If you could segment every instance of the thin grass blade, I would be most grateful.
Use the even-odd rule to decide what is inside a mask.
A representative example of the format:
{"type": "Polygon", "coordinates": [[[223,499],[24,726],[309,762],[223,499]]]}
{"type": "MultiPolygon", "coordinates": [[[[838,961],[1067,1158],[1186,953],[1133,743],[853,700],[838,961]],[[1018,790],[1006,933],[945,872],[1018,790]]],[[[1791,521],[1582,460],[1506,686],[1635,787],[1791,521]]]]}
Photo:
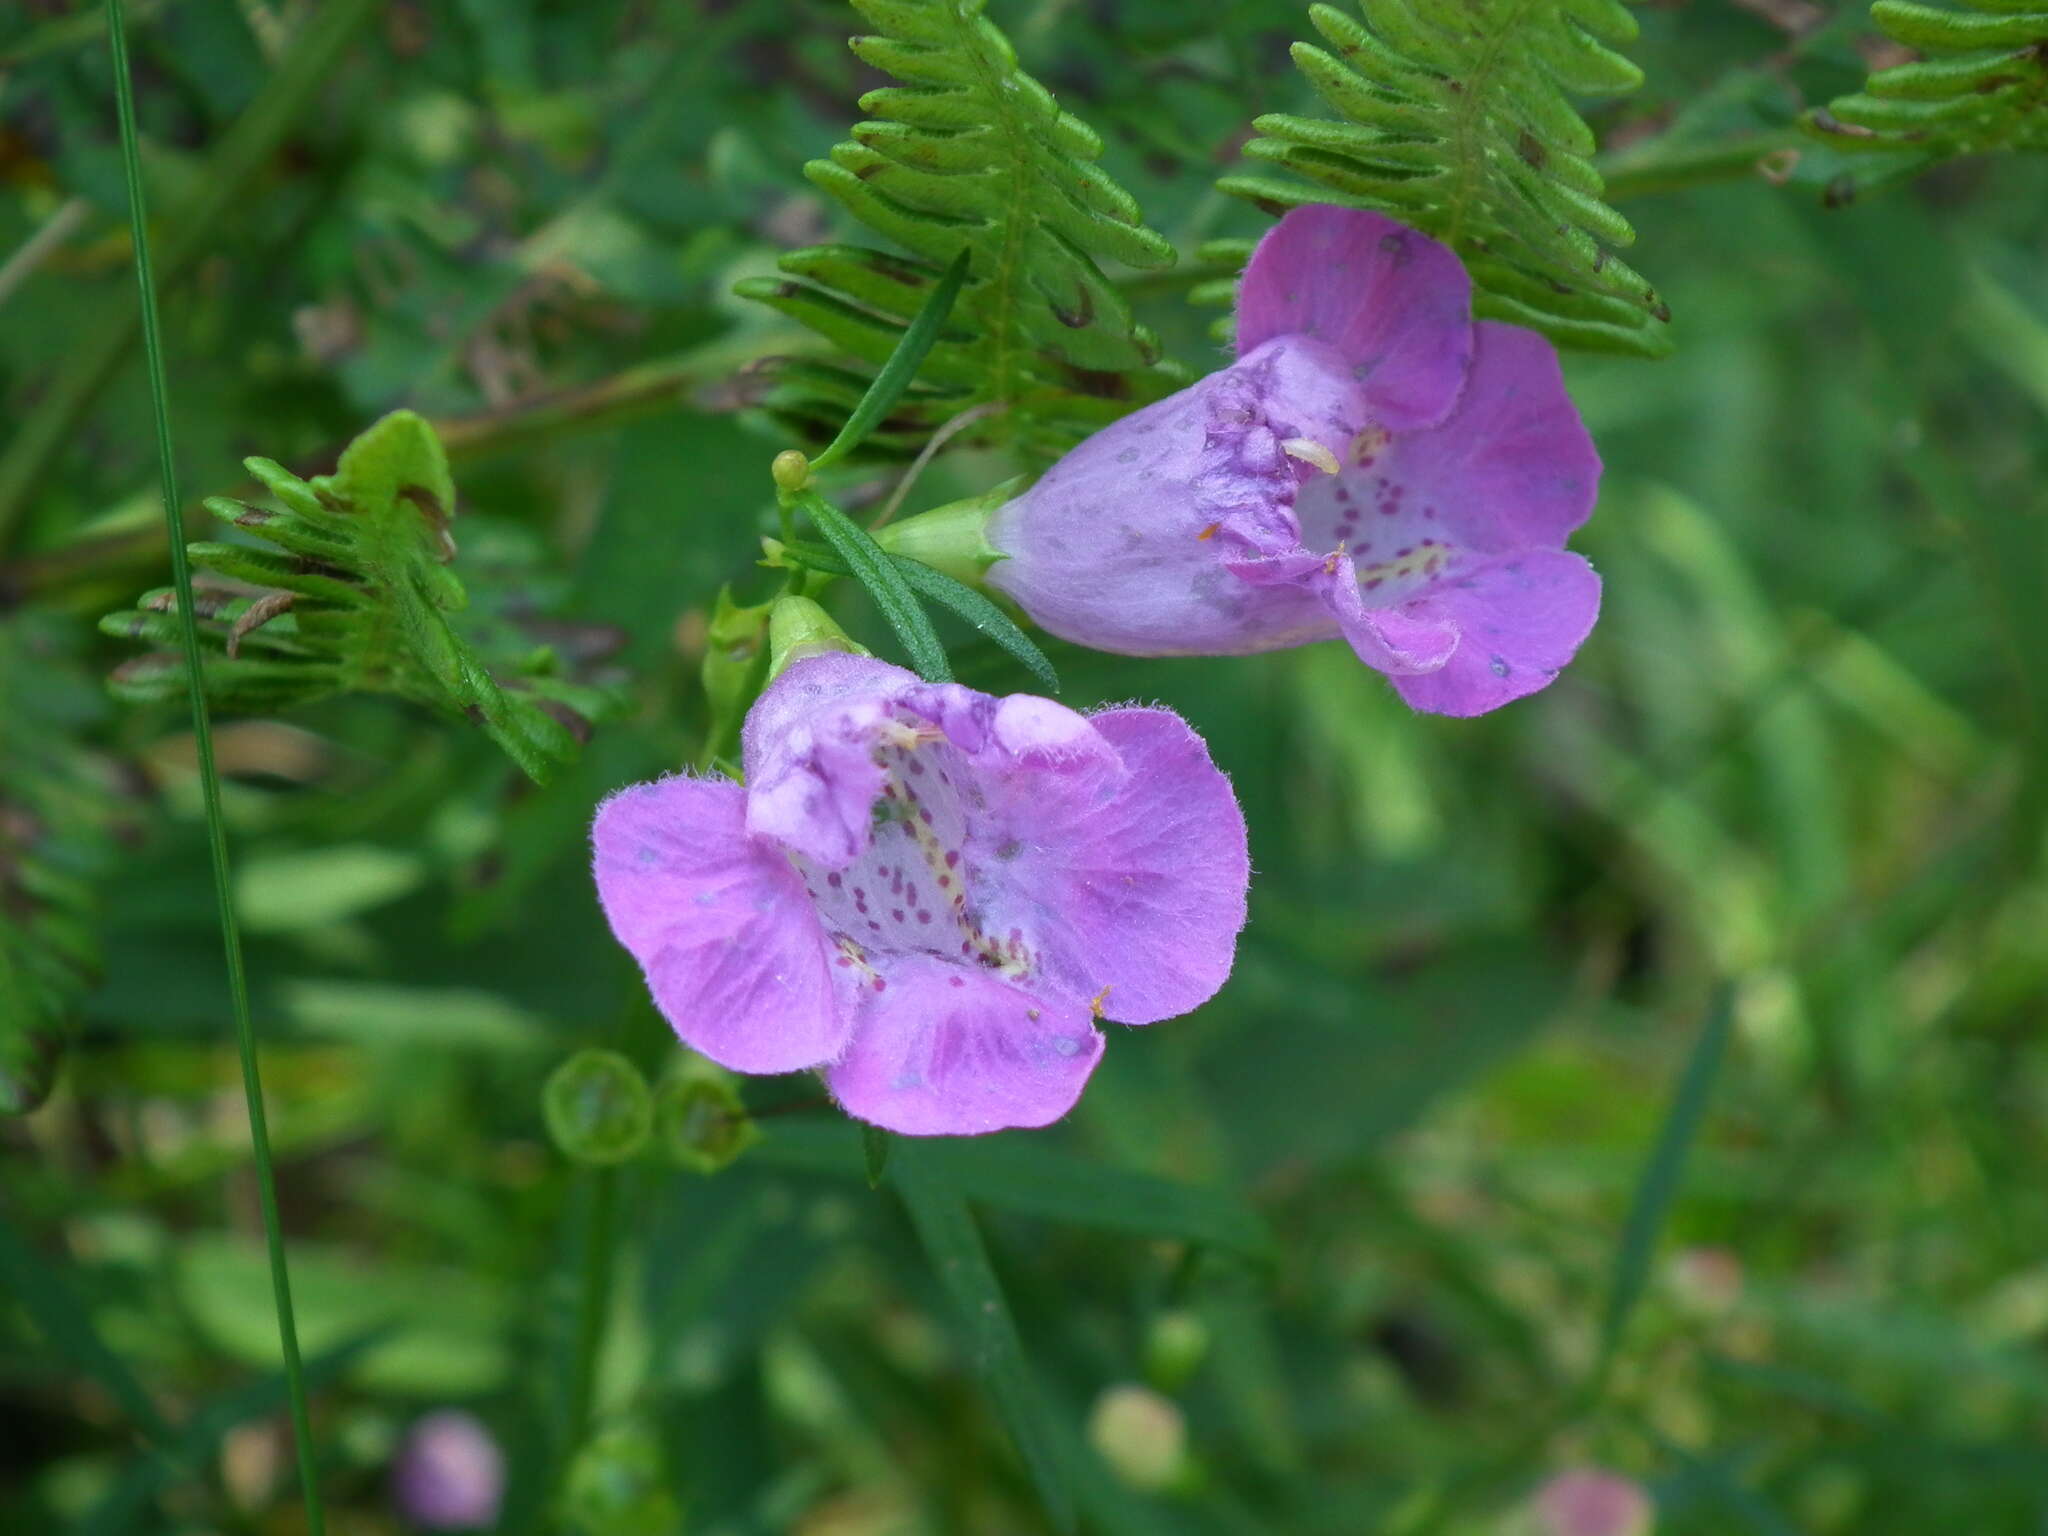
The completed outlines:
{"type": "Polygon", "coordinates": [[[299,1461],[309,1536],[323,1536],[325,1525],[310,1425],[304,1370],[297,1339],[240,934],[236,921],[218,775],[202,678],[202,655],[167,406],[167,388],[146,208],[140,173],[140,155],[122,0],[108,0],[107,20],[138,289],[141,327],[159,461],[161,495],[166,520],[199,773],[226,969],[248,1114],[287,1385],[299,1461]]]}

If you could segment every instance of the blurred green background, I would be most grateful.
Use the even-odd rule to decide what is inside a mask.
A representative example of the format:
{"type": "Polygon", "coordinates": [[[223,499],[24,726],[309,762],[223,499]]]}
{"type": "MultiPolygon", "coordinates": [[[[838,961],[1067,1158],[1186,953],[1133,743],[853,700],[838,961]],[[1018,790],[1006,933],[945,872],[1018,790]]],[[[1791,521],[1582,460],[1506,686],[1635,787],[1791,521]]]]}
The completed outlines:
{"type": "MultiPolygon", "coordinates": [[[[1546,1477],[1596,1463],[1643,1483],[1666,1532],[2020,1533],[2048,1530],[2048,868],[2048,166],[2016,158],[1962,163],[1843,202],[1840,157],[1782,154],[1798,109],[1856,87],[1875,53],[1859,6],[1678,0],[1642,8],[1644,91],[1596,114],[1646,272],[1677,313],[1671,361],[1566,360],[1608,468],[1599,513],[1577,540],[1606,578],[1606,612],[1578,661],[1550,691],[1477,722],[1414,716],[1337,645],[1250,659],[1136,662],[1054,647],[1069,704],[1158,699],[1201,728],[1247,805],[1258,878],[1236,976],[1198,1015],[1115,1038],[1081,1107],[1058,1129],[918,1152],[971,1199],[1083,1529],[1108,1533],[1513,1532],[1546,1477]]],[[[813,344],[730,286],[848,225],[802,179],[876,81],[844,48],[853,13],[835,0],[137,0],[137,74],[181,467],[188,494],[244,490],[244,453],[318,472],[373,417],[404,403],[450,425],[465,555],[524,538],[545,553],[504,599],[623,631],[633,706],[545,789],[527,785],[481,736],[376,698],[221,723],[228,810],[332,1530],[399,1533],[387,1463],[416,1415],[452,1403],[477,1412],[512,1457],[504,1530],[1033,1533],[1051,1526],[976,1373],[1007,1368],[1001,1333],[967,1330],[891,1187],[869,1190],[857,1138],[802,1079],[747,1082],[763,1142],[711,1178],[651,1158],[609,1174],[571,1168],[542,1129],[540,1084],[574,1048],[609,1044],[659,1078],[680,1055],[596,913],[582,850],[600,796],[694,758],[706,723],[697,673],[719,584],[766,590],[749,561],[773,511],[757,362],[813,344]],[[594,1296],[596,1448],[561,1495],[594,1296]]],[[[299,1510],[185,714],[109,704],[98,678],[131,653],[92,626],[163,576],[163,547],[107,66],[96,6],[27,0],[0,21],[0,755],[39,756],[96,805],[65,890],[10,888],[0,925],[67,902],[104,962],[51,1102],[0,1131],[0,1530],[291,1533],[299,1510]]],[[[1198,371],[1220,362],[1194,247],[1265,223],[1213,189],[1257,111],[1312,109],[1285,49],[1308,28],[1290,0],[994,0],[1026,66],[1106,138],[1106,162],[1184,259],[1131,285],[1145,319],[1198,371]]],[[[992,485],[1011,465],[958,452],[920,483],[912,508],[992,485]]],[[[1015,663],[949,629],[963,681],[1025,688],[1015,663]]],[[[888,631],[852,600],[844,621],[885,655],[888,631]]]]}

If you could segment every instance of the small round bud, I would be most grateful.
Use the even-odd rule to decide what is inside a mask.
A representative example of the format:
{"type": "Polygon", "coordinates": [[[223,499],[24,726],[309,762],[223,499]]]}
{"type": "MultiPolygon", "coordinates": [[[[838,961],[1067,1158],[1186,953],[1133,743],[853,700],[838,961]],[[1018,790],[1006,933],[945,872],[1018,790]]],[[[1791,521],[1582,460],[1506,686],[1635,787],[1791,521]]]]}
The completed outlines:
{"type": "Polygon", "coordinates": [[[804,488],[809,481],[810,464],[805,454],[798,450],[788,449],[777,454],[771,464],[771,476],[780,490],[793,493],[804,488]]]}
{"type": "Polygon", "coordinates": [[[707,1175],[724,1169],[761,1138],[759,1129],[748,1113],[730,1076],[710,1062],[695,1062],[657,1089],[655,1107],[657,1142],[664,1152],[682,1166],[707,1175]]]}
{"type": "Polygon", "coordinates": [[[1177,1483],[1186,1469],[1186,1424],[1180,1409],[1172,1401],[1149,1389],[1132,1383],[1107,1388],[1096,1401],[1089,1417],[1087,1431],[1089,1443],[1127,1485],[1145,1492],[1163,1492],[1177,1483]]]}
{"type": "Polygon", "coordinates": [[[1148,1330],[1144,1345],[1145,1374],[1150,1384],[1161,1392],[1174,1393],[1183,1388],[1205,1361],[1210,1347],[1210,1332],[1206,1323],[1194,1313],[1186,1310],[1165,1311],[1155,1318],[1148,1330]]]}
{"type": "Polygon", "coordinates": [[[593,1164],[614,1164],[633,1157],[647,1144],[652,1121],[652,1096],[640,1071],[624,1056],[608,1050],[584,1049],[564,1062],[549,1078],[543,1090],[543,1113],[550,1135],[562,1152],[574,1161],[593,1164]]]}

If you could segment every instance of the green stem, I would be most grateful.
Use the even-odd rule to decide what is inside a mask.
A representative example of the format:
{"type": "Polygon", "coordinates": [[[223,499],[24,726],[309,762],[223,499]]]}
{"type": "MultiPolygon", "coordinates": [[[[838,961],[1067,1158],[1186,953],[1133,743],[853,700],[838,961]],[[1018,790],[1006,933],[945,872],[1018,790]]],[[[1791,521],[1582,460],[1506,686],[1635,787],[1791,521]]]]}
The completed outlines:
{"type": "Polygon", "coordinates": [[[1813,147],[1813,141],[1795,130],[1787,129],[1749,135],[1737,139],[1682,146],[1674,150],[1663,147],[1661,139],[1638,151],[1631,150],[1601,165],[1606,197],[1611,203],[1713,183],[1761,176],[1760,163],[1769,158],[1813,147]]]}
{"type": "MultiPolygon", "coordinates": [[[[198,259],[220,232],[237,226],[235,212],[256,176],[269,164],[277,145],[331,78],[339,58],[357,30],[383,7],[379,0],[330,0],[315,10],[274,74],[213,150],[197,183],[202,190],[170,220],[161,267],[161,281],[171,284],[198,259]]],[[[98,323],[79,337],[0,460],[0,549],[5,549],[47,472],[127,355],[138,334],[139,308],[125,296],[109,296],[98,323]]],[[[116,14],[108,7],[110,30],[116,14]]]]}
{"type": "MultiPolygon", "coordinates": [[[[591,383],[491,411],[429,420],[453,465],[532,449],[551,440],[607,429],[670,410],[691,408],[692,394],[767,356],[818,352],[824,345],[814,334],[793,329],[749,330],[671,356],[636,365],[591,383]]],[[[0,575],[0,601],[42,597],[87,581],[104,583],[118,592],[135,584],[120,573],[127,567],[144,565],[162,558],[162,523],[153,524],[67,544],[11,561],[0,575]]],[[[260,494],[261,486],[251,479],[226,494],[236,496],[260,494]]],[[[322,469],[332,465],[336,449],[308,459],[322,469]]]]}
{"type": "Polygon", "coordinates": [[[324,1536],[324,1522],[302,1364],[295,1325],[240,936],[234,912],[218,772],[202,683],[201,656],[190,564],[184,539],[167,402],[167,389],[140,163],[132,84],[122,0],[108,0],[107,18],[138,289],[137,309],[151,399],[172,568],[193,717],[194,741],[207,824],[208,843],[257,1175],[258,1189],[310,1536],[324,1536]]]}
{"type": "Polygon", "coordinates": [[[618,1198],[618,1169],[602,1166],[591,1173],[591,1207],[585,1247],[564,1454],[564,1469],[588,1436],[598,1366],[608,1321],[613,1282],[614,1248],[613,1240],[618,1198]]]}

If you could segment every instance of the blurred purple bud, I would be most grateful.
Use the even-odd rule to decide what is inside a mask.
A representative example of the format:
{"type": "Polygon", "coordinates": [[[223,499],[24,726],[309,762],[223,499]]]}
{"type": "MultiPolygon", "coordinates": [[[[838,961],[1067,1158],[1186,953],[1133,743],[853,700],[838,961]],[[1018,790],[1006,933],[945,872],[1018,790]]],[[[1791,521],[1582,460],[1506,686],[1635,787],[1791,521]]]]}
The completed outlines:
{"type": "Polygon", "coordinates": [[[440,1410],[420,1418],[409,1431],[394,1463],[394,1496],[404,1518],[427,1530],[470,1530],[489,1526],[497,1520],[505,1482],[504,1456],[495,1440],[479,1420],[463,1410],[440,1410]]]}
{"type": "Polygon", "coordinates": [[[1654,1522],[1654,1503],[1637,1483],[1610,1471],[1588,1468],[1559,1473],[1538,1490],[1534,1502],[1536,1530],[1543,1536],[1650,1536],[1654,1522]]]}

